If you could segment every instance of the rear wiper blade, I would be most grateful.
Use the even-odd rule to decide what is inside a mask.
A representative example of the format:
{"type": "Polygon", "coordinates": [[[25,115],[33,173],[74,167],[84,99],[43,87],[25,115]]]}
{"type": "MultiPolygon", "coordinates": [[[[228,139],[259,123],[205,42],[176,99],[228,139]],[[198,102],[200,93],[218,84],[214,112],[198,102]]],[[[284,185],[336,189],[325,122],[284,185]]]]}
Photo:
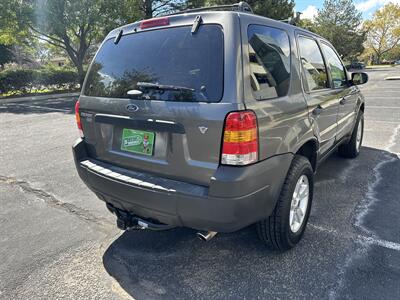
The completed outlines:
{"type": "Polygon", "coordinates": [[[137,87],[146,89],[156,89],[163,90],[182,91],[187,91],[194,92],[195,90],[196,89],[181,86],[169,85],[164,85],[155,83],[143,82],[138,82],[137,85],[137,87]]]}

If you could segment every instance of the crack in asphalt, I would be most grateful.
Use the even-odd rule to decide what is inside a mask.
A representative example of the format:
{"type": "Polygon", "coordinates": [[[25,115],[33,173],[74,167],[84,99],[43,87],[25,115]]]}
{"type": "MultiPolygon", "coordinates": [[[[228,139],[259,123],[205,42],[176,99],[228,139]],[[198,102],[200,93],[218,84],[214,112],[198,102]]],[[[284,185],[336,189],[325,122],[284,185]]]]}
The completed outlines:
{"type": "MultiPolygon", "coordinates": [[[[58,199],[54,196],[43,190],[32,187],[30,183],[26,181],[17,179],[13,177],[0,175],[0,183],[3,183],[20,188],[25,193],[33,195],[40,199],[47,205],[53,208],[61,210],[78,218],[81,220],[97,225],[101,232],[105,233],[104,237],[100,239],[98,243],[85,248],[85,253],[93,250],[102,252],[97,256],[101,257],[106,250],[107,247],[121,234],[120,230],[116,231],[116,226],[107,219],[97,217],[88,211],[73,204],[64,202],[58,199]]],[[[125,291],[114,277],[110,276],[109,277],[112,293],[113,293],[119,296],[123,299],[132,299],[125,291]]],[[[64,253],[74,249],[75,246],[63,249],[64,253]]],[[[82,248],[78,248],[75,252],[79,252],[79,257],[82,257],[82,248]]],[[[7,294],[7,289],[5,290],[0,290],[0,299],[3,294],[7,294]]],[[[42,269],[46,269],[51,263],[42,267],[42,269]]],[[[17,288],[15,289],[20,289],[20,284],[17,288]]]]}
{"type": "Polygon", "coordinates": [[[63,211],[73,215],[84,221],[96,224],[102,229],[108,232],[110,229],[116,227],[111,222],[104,218],[98,217],[94,215],[87,210],[79,207],[73,204],[64,202],[58,199],[54,196],[43,190],[32,187],[30,183],[26,181],[15,179],[17,178],[1,175],[0,176],[0,182],[19,187],[22,191],[33,195],[44,201],[48,205],[54,208],[59,209],[63,211]]]}
{"type": "Polygon", "coordinates": [[[382,160],[373,168],[373,174],[372,176],[373,180],[369,182],[368,186],[368,190],[365,197],[359,205],[356,211],[356,215],[354,223],[354,226],[359,229],[366,234],[368,234],[370,238],[378,239],[378,236],[370,230],[364,225],[364,220],[370,211],[372,206],[379,201],[379,199],[376,191],[376,187],[383,181],[382,172],[383,167],[396,161],[400,158],[400,154],[395,152],[391,152],[391,148],[395,146],[398,139],[396,138],[400,133],[400,124],[394,129],[387,146],[385,147],[382,160]]]}
{"type": "MultiPolygon", "coordinates": [[[[355,218],[352,223],[355,228],[366,235],[358,234],[350,237],[360,244],[361,248],[347,257],[344,264],[340,267],[339,272],[340,276],[337,285],[329,291],[329,299],[337,299],[340,292],[343,288],[345,281],[344,275],[351,266],[354,260],[361,256],[363,256],[370,246],[374,245],[397,251],[400,251],[400,244],[398,243],[382,239],[378,235],[367,228],[364,224],[364,220],[365,218],[371,210],[371,206],[379,201],[376,189],[383,179],[381,172],[383,167],[400,159],[399,153],[393,152],[390,149],[396,145],[398,139],[396,138],[400,133],[400,125],[397,125],[394,129],[386,147],[384,148],[385,152],[380,162],[372,170],[373,174],[372,176],[373,180],[368,183],[368,189],[366,194],[356,208],[355,218]]],[[[336,230],[314,225],[310,226],[314,228],[337,235],[339,234],[336,230]]],[[[344,236],[341,232],[340,236],[344,236]]]]}

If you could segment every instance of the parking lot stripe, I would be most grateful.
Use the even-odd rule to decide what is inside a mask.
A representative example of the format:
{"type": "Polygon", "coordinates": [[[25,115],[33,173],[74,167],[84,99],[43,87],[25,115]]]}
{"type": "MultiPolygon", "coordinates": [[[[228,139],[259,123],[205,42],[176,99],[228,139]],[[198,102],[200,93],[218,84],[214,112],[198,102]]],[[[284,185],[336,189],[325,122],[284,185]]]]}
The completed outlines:
{"type": "Polygon", "coordinates": [[[372,119],[366,121],[369,123],[376,123],[374,122],[379,123],[390,124],[394,124],[398,125],[400,123],[396,121],[392,121],[376,120],[370,120],[372,119]]]}
{"type": "Polygon", "coordinates": [[[368,109],[372,108],[375,109],[380,109],[378,108],[385,109],[400,109],[400,107],[390,106],[367,106],[368,109]]]}
{"type": "Polygon", "coordinates": [[[41,109],[45,110],[58,111],[70,113],[72,111],[67,109],[62,109],[46,107],[34,105],[20,104],[9,104],[7,105],[20,106],[32,108],[41,109]]]}
{"type": "Polygon", "coordinates": [[[314,229],[332,234],[336,236],[337,237],[344,237],[350,239],[355,239],[355,241],[365,243],[370,245],[374,245],[397,251],[400,251],[400,244],[398,243],[385,240],[373,237],[370,237],[362,235],[354,235],[356,236],[347,235],[347,236],[342,233],[337,232],[335,229],[325,228],[325,227],[309,223],[309,226],[313,228],[314,229]]]}

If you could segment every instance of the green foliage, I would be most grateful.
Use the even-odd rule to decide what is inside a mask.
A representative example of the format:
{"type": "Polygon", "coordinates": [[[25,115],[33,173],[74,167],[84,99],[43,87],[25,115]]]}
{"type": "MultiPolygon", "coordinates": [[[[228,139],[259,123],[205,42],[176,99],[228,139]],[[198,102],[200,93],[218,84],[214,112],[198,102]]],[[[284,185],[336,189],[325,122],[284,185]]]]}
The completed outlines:
{"type": "Polygon", "coordinates": [[[373,19],[366,21],[364,25],[367,31],[367,47],[372,49],[375,55],[377,64],[379,64],[384,56],[389,56],[390,58],[389,52],[393,51],[395,56],[396,48],[400,47],[400,5],[392,3],[389,3],[382,8],[374,13],[373,19]]]}
{"type": "Polygon", "coordinates": [[[345,58],[350,59],[359,55],[363,50],[363,43],[365,40],[365,32],[359,29],[362,23],[362,14],[356,9],[352,0],[325,0],[324,4],[322,9],[318,10],[318,15],[315,19],[315,27],[313,28],[315,32],[329,40],[341,55],[345,58]]]}
{"type": "Polygon", "coordinates": [[[395,61],[400,60],[400,44],[394,47],[394,48],[387,52],[382,55],[382,58],[389,61],[395,61]]]}
{"type": "MultiPolygon", "coordinates": [[[[139,9],[142,13],[144,18],[150,18],[159,16],[165,14],[177,11],[178,10],[185,6],[185,0],[142,0],[142,4],[140,6],[139,4],[139,9]]],[[[194,2],[199,2],[200,4],[200,1],[196,1],[194,2]]]]}
{"type": "Polygon", "coordinates": [[[0,44],[0,67],[7,63],[12,62],[14,58],[13,54],[10,49],[9,46],[4,45],[0,44]]]}
{"type": "Polygon", "coordinates": [[[3,44],[8,45],[16,42],[18,35],[19,30],[18,25],[17,11],[15,10],[13,5],[13,1],[9,0],[1,0],[0,3],[0,43],[3,44]]]}
{"type": "Polygon", "coordinates": [[[254,12],[257,14],[274,19],[279,20],[289,19],[287,18],[293,17],[295,4],[293,0],[254,0],[249,2],[252,7],[254,12]]]}
{"type": "Polygon", "coordinates": [[[102,7],[102,14],[108,19],[103,24],[102,33],[103,37],[110,31],[115,28],[119,26],[137,21],[144,18],[144,12],[142,8],[143,2],[142,0],[104,0],[102,7]]]}
{"type": "Polygon", "coordinates": [[[208,3],[207,4],[205,0],[186,0],[179,9],[189,9],[198,8],[206,6],[216,5],[217,4],[208,3]]]}
{"type": "Polygon", "coordinates": [[[77,73],[75,71],[62,69],[42,69],[38,70],[28,69],[19,69],[15,70],[8,70],[0,72],[0,94],[6,94],[10,93],[19,94],[26,94],[33,90],[54,89],[59,89],[63,90],[75,88],[79,82],[77,73]]]}
{"type": "Polygon", "coordinates": [[[316,30],[315,25],[312,20],[308,19],[300,19],[300,20],[297,24],[297,26],[303,28],[312,32],[315,32],[316,30]]]}
{"type": "MultiPolygon", "coordinates": [[[[67,55],[78,72],[80,82],[83,82],[84,66],[94,49],[103,39],[107,32],[116,27],[142,19],[152,17],[186,7],[190,8],[211,5],[231,3],[236,3],[238,0],[17,0],[0,0],[0,44],[17,44],[34,59],[44,57],[47,52],[39,53],[43,47],[39,40],[43,41],[67,55]]],[[[249,0],[255,13],[277,19],[285,19],[293,15],[294,0],[249,0]]]]}
{"type": "MultiPolygon", "coordinates": [[[[293,16],[295,4],[293,0],[249,0],[245,1],[252,7],[254,13],[260,15],[271,18],[279,20],[283,20],[293,16]]],[[[188,8],[195,8],[200,7],[218,5],[232,4],[240,2],[237,0],[187,0],[184,5],[188,8]]]]}
{"type": "Polygon", "coordinates": [[[18,33],[28,33],[27,41],[36,40],[41,40],[60,49],[68,56],[78,72],[81,83],[84,75],[83,65],[87,62],[89,51],[102,40],[108,31],[123,24],[136,20],[143,16],[140,8],[141,0],[30,0],[1,0],[0,7],[0,37],[9,42],[21,42],[22,38],[18,36],[18,33]]]}

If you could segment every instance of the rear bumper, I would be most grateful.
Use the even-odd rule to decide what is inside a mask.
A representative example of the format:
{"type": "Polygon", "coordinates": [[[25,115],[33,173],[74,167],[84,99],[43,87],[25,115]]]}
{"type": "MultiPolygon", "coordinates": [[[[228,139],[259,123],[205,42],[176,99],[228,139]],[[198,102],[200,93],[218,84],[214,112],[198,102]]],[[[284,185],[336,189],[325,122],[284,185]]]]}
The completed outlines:
{"type": "Polygon", "coordinates": [[[140,217],[154,219],[165,224],[188,227],[200,230],[209,230],[221,232],[232,232],[247,226],[270,215],[274,208],[282,185],[291,162],[293,155],[287,154],[279,155],[250,166],[240,167],[219,166],[208,187],[162,178],[152,175],[123,169],[94,160],[88,157],[84,140],[79,139],[73,146],[73,150],[76,167],[81,178],[90,189],[102,200],[111,204],[115,207],[129,212],[140,217]]]}

